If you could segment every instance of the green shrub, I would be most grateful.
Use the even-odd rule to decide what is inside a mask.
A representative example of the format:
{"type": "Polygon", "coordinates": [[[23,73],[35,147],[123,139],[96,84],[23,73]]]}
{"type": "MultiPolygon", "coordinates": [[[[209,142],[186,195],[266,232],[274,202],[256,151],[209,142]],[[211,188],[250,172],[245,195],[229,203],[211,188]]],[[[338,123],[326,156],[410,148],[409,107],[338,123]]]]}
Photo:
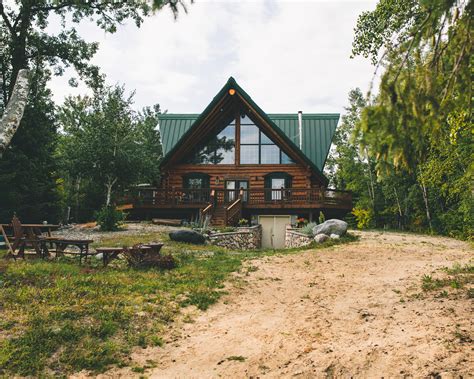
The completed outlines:
{"type": "Polygon", "coordinates": [[[300,229],[300,232],[309,236],[312,236],[313,234],[313,228],[318,225],[317,223],[313,222],[307,224],[300,229]]]}
{"type": "Polygon", "coordinates": [[[321,210],[319,214],[319,220],[318,218],[319,224],[321,224],[326,221],[326,219],[324,214],[321,210]]]}
{"type": "Polygon", "coordinates": [[[113,231],[118,230],[120,226],[126,218],[126,214],[122,211],[118,210],[113,206],[105,206],[95,214],[96,220],[102,231],[113,231]]]}
{"type": "Polygon", "coordinates": [[[248,226],[249,222],[247,219],[243,218],[238,221],[238,225],[242,227],[243,226],[248,226]]]}
{"type": "Polygon", "coordinates": [[[373,215],[371,209],[355,208],[352,210],[352,214],[355,216],[357,223],[357,228],[362,229],[370,228],[368,227],[372,224],[373,215]]]}

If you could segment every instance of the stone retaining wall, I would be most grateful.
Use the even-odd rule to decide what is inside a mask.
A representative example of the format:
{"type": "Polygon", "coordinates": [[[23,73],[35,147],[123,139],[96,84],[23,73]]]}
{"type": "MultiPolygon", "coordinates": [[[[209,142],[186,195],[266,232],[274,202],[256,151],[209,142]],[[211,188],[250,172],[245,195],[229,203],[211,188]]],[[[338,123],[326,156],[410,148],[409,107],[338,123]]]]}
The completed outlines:
{"type": "Polygon", "coordinates": [[[209,238],[212,244],[230,249],[239,250],[252,250],[261,248],[262,236],[262,229],[261,225],[258,225],[250,227],[238,227],[235,232],[217,233],[209,235],[209,238]]]}
{"type": "Polygon", "coordinates": [[[292,226],[287,226],[286,230],[285,241],[285,248],[295,248],[307,246],[313,241],[313,238],[309,236],[298,231],[298,229],[292,228],[290,227],[292,226]]]}

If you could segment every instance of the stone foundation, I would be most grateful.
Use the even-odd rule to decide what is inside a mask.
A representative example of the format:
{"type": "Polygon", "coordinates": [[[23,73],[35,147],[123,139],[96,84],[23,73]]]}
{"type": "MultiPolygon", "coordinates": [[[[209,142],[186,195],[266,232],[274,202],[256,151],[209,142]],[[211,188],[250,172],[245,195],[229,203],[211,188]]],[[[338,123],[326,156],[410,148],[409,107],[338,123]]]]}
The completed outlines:
{"type": "Polygon", "coordinates": [[[252,250],[261,248],[262,238],[262,229],[261,225],[258,225],[250,227],[238,227],[236,231],[232,232],[220,233],[215,233],[210,235],[209,238],[212,244],[226,248],[236,250],[252,250]]]}
{"type": "Polygon", "coordinates": [[[295,248],[307,246],[313,242],[313,238],[309,236],[298,231],[298,229],[292,228],[289,224],[286,229],[285,242],[285,248],[295,248]]]}

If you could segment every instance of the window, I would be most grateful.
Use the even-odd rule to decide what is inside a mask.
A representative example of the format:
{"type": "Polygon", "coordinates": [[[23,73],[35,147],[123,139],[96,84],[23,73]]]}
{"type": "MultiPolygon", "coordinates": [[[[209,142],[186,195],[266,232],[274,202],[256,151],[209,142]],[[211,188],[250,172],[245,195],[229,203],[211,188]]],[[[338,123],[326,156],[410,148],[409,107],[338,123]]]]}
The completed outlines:
{"type": "Polygon", "coordinates": [[[258,128],[248,116],[242,114],[241,118],[240,135],[240,142],[241,146],[240,153],[240,164],[290,164],[294,162],[267,136],[258,128]]]}
{"type": "Polygon", "coordinates": [[[257,126],[253,124],[245,124],[241,123],[241,144],[259,144],[259,130],[257,126]]]}
{"type": "Polygon", "coordinates": [[[214,136],[204,144],[197,147],[189,160],[188,163],[199,164],[235,164],[235,120],[234,120],[216,135],[214,136]]]}
{"type": "Polygon", "coordinates": [[[231,202],[235,201],[238,197],[240,193],[240,190],[243,189],[243,196],[242,200],[246,203],[248,196],[248,191],[246,191],[248,188],[248,181],[246,180],[227,180],[225,185],[226,191],[226,195],[225,197],[227,202],[231,202]]]}
{"type": "Polygon", "coordinates": [[[264,164],[279,164],[280,162],[280,149],[275,145],[262,145],[261,148],[261,163],[264,164]]]}
{"type": "Polygon", "coordinates": [[[183,184],[184,188],[189,189],[200,189],[209,188],[210,186],[210,182],[209,177],[207,174],[199,173],[191,173],[193,174],[188,174],[183,177],[183,184]]]}
{"type": "Polygon", "coordinates": [[[265,197],[267,201],[283,200],[289,196],[289,191],[284,191],[284,189],[291,188],[292,177],[286,173],[282,172],[280,173],[274,173],[268,174],[265,178],[265,187],[268,191],[265,191],[265,197]]]}
{"type": "Polygon", "coordinates": [[[209,175],[201,173],[194,173],[183,176],[183,187],[186,189],[183,191],[182,200],[184,202],[195,203],[208,202],[210,198],[210,180],[209,175]]]}
{"type": "Polygon", "coordinates": [[[259,162],[259,146],[257,145],[241,145],[241,152],[240,163],[243,164],[258,164],[259,162]]]}

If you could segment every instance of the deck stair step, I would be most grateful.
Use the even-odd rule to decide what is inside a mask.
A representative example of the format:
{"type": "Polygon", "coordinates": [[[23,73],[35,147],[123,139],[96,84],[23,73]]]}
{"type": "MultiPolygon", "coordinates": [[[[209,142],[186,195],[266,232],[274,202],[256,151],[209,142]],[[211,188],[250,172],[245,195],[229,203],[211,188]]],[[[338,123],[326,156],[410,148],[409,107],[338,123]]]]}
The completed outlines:
{"type": "Polygon", "coordinates": [[[210,222],[212,226],[225,226],[225,220],[226,210],[223,205],[221,205],[214,208],[212,213],[211,222],[210,222]]]}

